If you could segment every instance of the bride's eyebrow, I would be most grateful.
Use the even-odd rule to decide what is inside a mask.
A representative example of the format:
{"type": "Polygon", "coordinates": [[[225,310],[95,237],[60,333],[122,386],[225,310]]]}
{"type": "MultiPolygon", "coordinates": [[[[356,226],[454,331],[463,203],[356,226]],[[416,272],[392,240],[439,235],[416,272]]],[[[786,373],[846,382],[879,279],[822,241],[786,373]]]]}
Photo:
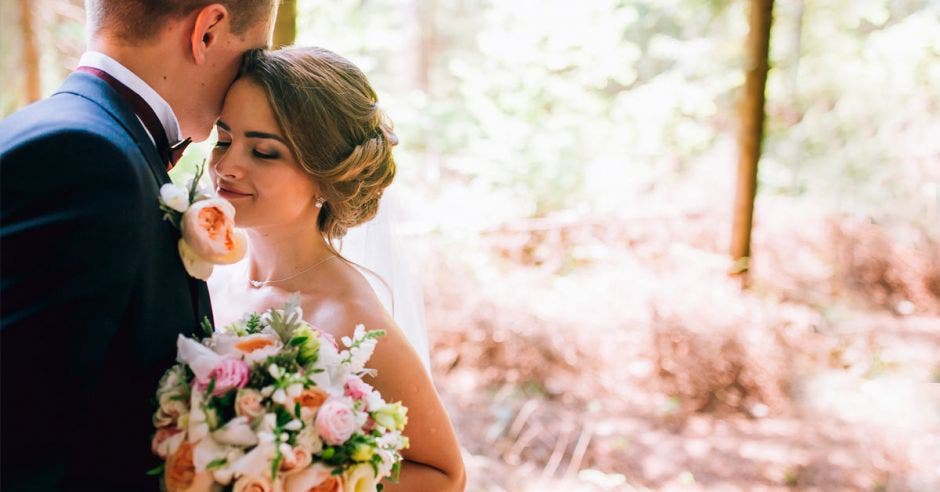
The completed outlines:
{"type": "MultiPolygon", "coordinates": [[[[248,138],[253,138],[272,139],[280,142],[283,144],[287,145],[286,141],[280,136],[276,134],[269,133],[256,131],[247,131],[243,134],[248,138]]],[[[221,120],[217,120],[216,124],[219,128],[228,133],[231,133],[231,129],[226,123],[221,120]]]]}

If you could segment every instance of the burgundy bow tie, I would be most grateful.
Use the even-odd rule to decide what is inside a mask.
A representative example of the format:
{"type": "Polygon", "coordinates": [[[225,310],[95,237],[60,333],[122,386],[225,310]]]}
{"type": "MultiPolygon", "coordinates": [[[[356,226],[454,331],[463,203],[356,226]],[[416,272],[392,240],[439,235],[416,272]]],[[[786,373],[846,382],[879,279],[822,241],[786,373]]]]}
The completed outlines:
{"type": "Polygon", "coordinates": [[[96,68],[85,66],[80,66],[76,70],[90,74],[104,81],[116,91],[133,109],[155,141],[157,151],[162,161],[166,163],[166,168],[168,172],[175,166],[192,140],[188,138],[170,145],[165,129],[151,106],[138,94],[106,72],[96,68]]]}

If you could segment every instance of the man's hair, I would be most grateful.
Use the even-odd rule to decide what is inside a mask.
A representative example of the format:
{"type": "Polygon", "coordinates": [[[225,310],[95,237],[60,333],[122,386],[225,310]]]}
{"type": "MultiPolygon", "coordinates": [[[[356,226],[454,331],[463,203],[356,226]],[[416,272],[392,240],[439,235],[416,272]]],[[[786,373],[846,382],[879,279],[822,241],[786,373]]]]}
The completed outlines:
{"type": "Polygon", "coordinates": [[[242,35],[258,22],[270,15],[279,0],[86,0],[85,4],[88,28],[92,34],[104,30],[128,41],[143,41],[151,39],[157,34],[159,26],[165,21],[184,17],[195,11],[213,3],[219,3],[228,8],[233,34],[242,35]]]}

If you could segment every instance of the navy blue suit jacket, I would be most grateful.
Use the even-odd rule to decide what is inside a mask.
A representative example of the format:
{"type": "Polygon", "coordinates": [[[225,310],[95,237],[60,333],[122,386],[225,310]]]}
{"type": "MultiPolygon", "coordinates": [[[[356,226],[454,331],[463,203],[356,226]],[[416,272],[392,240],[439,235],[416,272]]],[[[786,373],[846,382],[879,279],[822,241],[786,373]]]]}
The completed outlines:
{"type": "Polygon", "coordinates": [[[5,490],[155,490],[157,481],[144,473],[160,462],[150,451],[154,391],[161,375],[174,361],[177,335],[194,333],[202,316],[211,316],[205,283],[188,277],[177,254],[178,232],[166,221],[158,207],[159,187],[170,180],[153,144],[129,105],[102,80],[84,73],[72,73],[57,93],[0,121],[0,352],[0,489],[5,490]]]}

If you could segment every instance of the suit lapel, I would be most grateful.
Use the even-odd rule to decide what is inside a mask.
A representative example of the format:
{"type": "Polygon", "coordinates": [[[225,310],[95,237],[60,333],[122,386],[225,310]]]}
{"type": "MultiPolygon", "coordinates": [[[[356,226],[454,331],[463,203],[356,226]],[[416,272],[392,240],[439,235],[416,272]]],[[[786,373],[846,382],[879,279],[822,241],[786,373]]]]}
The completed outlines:
{"type": "Polygon", "coordinates": [[[170,182],[166,169],[166,164],[162,163],[155,145],[147,133],[144,127],[127,102],[105,82],[89,74],[74,71],[66,80],[56,93],[70,93],[87,99],[98,105],[126,130],[133,139],[143,155],[156,182],[158,188],[163,184],[170,182]]]}
{"type": "MultiPolygon", "coordinates": [[[[73,72],[56,93],[70,93],[87,99],[98,105],[125,129],[135,142],[145,159],[158,187],[171,181],[166,171],[166,163],[162,163],[155,145],[128,103],[104,81],[92,75],[80,72],[73,72]]],[[[213,318],[206,282],[187,276],[194,312],[199,323],[206,316],[211,322],[213,318]]],[[[156,196],[154,202],[156,208],[156,196]]]]}

